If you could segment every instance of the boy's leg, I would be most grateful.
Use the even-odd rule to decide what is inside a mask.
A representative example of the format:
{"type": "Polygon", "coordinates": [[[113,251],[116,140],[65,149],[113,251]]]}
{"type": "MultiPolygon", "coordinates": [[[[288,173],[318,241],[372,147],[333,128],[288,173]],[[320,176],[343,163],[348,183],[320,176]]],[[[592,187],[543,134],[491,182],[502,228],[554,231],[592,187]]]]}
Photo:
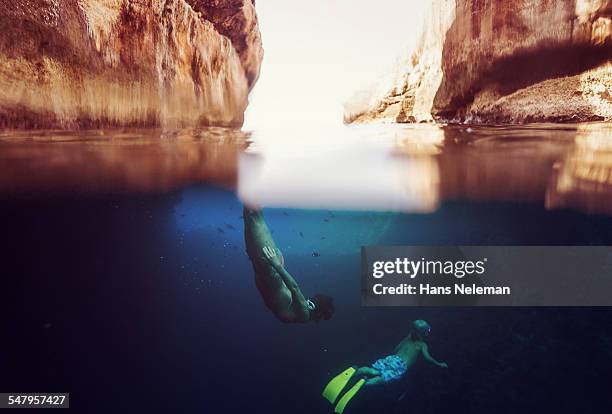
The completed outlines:
{"type": "Polygon", "coordinates": [[[384,381],[381,375],[380,371],[370,367],[360,367],[355,374],[355,376],[362,377],[366,379],[366,386],[378,385],[383,383],[384,381]]]}
{"type": "Polygon", "coordinates": [[[356,376],[365,377],[373,377],[380,376],[380,372],[377,370],[370,367],[362,367],[357,370],[355,374],[356,376]]]}
{"type": "Polygon", "coordinates": [[[374,386],[379,385],[384,383],[384,378],[383,380],[382,376],[376,376],[378,377],[374,377],[367,379],[366,383],[364,385],[369,387],[370,386],[374,386]]]}

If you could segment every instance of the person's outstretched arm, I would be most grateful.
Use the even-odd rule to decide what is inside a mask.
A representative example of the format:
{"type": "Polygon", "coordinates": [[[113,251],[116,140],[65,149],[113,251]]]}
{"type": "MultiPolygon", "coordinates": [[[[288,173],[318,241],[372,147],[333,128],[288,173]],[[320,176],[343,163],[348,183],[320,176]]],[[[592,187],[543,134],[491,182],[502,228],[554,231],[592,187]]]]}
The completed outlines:
{"type": "Polygon", "coordinates": [[[423,342],[421,347],[421,351],[425,360],[439,367],[446,368],[448,368],[448,365],[444,362],[440,362],[434,359],[429,353],[427,344],[423,342]]]}
{"type": "Polygon", "coordinates": [[[302,319],[307,319],[309,316],[308,306],[307,305],[306,300],[297,283],[290,273],[284,268],[275,250],[263,247],[264,253],[267,260],[282,278],[286,286],[292,294],[293,308],[296,315],[302,319]]]}

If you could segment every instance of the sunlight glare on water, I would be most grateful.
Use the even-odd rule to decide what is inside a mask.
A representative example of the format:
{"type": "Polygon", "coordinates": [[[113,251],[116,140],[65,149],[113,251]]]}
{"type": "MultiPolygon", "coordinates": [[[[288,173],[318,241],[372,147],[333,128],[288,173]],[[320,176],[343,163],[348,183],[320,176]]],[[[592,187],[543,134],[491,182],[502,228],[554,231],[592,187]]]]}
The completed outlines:
{"type": "Polygon", "coordinates": [[[252,133],[253,144],[239,157],[238,194],[249,205],[301,208],[418,212],[431,212],[444,200],[458,200],[540,203],[550,209],[571,207],[589,212],[610,213],[612,153],[608,144],[612,129],[606,124],[562,125],[538,125],[501,127],[419,125],[378,125],[347,126],[338,131],[301,129],[289,136],[284,132],[252,133]]]}
{"type": "Polygon", "coordinates": [[[239,157],[238,195],[248,205],[302,208],[383,211],[409,211],[428,212],[434,210],[438,201],[439,173],[437,164],[432,156],[444,139],[444,132],[439,126],[427,125],[413,127],[410,132],[419,138],[415,140],[410,156],[400,155],[397,150],[402,144],[407,129],[390,125],[365,125],[326,130],[301,130],[291,137],[281,131],[265,134],[253,133],[252,138],[254,145],[239,157]]]}

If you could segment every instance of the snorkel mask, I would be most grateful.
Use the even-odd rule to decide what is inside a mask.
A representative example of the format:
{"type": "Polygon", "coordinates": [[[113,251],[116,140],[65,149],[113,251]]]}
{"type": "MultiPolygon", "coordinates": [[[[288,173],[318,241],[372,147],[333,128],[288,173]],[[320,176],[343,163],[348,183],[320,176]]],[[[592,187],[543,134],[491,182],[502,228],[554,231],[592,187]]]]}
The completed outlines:
{"type": "Polygon", "coordinates": [[[422,337],[424,338],[429,336],[431,332],[431,327],[426,321],[422,320],[415,320],[412,324],[413,329],[422,337]]]}

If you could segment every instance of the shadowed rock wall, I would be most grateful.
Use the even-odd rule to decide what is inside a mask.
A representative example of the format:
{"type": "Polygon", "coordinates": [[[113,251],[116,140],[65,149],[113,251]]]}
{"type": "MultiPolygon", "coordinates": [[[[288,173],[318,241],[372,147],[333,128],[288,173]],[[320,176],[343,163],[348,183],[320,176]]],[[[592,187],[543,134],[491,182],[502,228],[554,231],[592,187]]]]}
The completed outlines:
{"type": "Polygon", "coordinates": [[[382,85],[376,90],[361,93],[346,104],[345,122],[387,121],[392,122],[416,122],[434,119],[479,122],[582,121],[612,119],[612,0],[434,0],[431,5],[419,46],[401,65],[391,85],[382,85]]]}

